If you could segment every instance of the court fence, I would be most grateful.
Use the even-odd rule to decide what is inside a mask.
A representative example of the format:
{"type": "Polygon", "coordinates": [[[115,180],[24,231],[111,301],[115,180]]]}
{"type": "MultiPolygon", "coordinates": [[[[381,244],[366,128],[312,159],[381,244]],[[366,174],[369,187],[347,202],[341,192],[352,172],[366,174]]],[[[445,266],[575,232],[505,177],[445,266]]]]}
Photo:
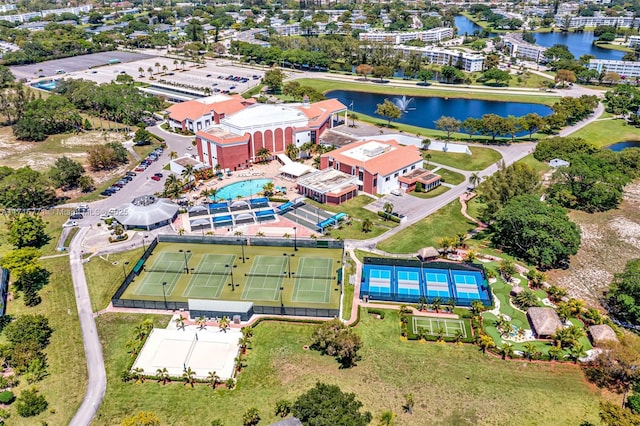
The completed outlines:
{"type": "Polygon", "coordinates": [[[321,239],[316,239],[303,237],[291,238],[257,237],[249,236],[225,236],[167,235],[158,235],[157,239],[159,242],[180,243],[233,245],[264,246],[286,247],[319,248],[344,249],[344,242],[339,240],[321,239]]]}
{"type": "Polygon", "coordinates": [[[486,279],[486,275],[484,267],[481,263],[472,263],[468,262],[462,263],[458,263],[439,261],[428,261],[424,262],[414,259],[397,259],[370,257],[364,257],[363,264],[370,264],[390,266],[402,266],[415,268],[432,269],[447,269],[463,271],[481,272],[484,278],[486,279]]]}

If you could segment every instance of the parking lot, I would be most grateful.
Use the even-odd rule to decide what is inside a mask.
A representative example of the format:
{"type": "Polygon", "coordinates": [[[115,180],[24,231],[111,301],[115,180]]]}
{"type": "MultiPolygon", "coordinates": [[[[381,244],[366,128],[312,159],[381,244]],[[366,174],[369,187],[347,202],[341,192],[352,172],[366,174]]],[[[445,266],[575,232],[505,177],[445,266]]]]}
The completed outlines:
{"type": "Polygon", "coordinates": [[[129,62],[89,69],[85,69],[69,73],[67,77],[87,79],[102,83],[112,82],[119,74],[126,73],[136,80],[151,84],[156,87],[179,90],[186,89],[203,91],[207,87],[212,94],[219,92],[234,92],[241,93],[259,84],[264,74],[263,70],[244,68],[234,65],[227,61],[207,61],[200,66],[186,60],[183,65],[180,60],[170,58],[146,56],[142,59],[129,62]],[[148,68],[152,68],[153,80],[151,78],[148,68]],[[227,80],[228,76],[233,76],[236,80],[227,80]]]}

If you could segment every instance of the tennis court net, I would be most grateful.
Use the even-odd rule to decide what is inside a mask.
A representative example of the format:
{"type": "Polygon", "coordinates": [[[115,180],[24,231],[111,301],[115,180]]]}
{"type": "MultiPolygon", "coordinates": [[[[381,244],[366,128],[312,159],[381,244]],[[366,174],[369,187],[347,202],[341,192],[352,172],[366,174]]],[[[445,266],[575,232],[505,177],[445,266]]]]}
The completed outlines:
{"type": "MultiPolygon", "coordinates": [[[[307,275],[297,274],[293,271],[290,275],[294,278],[317,279],[330,280],[334,280],[338,277],[311,275],[307,275]]],[[[279,274],[250,273],[243,274],[247,277],[274,277],[278,278],[287,277],[289,273],[286,272],[279,274]]]]}
{"type": "MultiPolygon", "coordinates": [[[[185,268],[177,269],[179,270],[164,268],[149,268],[145,267],[143,271],[150,272],[171,273],[178,274],[185,273],[185,268]]],[[[195,270],[191,270],[190,268],[189,273],[192,274],[217,275],[228,275],[228,272],[224,271],[217,271],[195,270]]]]}

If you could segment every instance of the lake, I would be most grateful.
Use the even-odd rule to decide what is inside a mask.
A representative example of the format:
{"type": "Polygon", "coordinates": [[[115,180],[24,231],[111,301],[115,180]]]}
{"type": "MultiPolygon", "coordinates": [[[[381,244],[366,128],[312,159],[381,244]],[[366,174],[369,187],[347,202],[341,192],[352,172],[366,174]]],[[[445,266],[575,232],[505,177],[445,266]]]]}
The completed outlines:
{"type": "Polygon", "coordinates": [[[607,146],[608,149],[615,152],[619,152],[625,149],[630,148],[640,148],[640,141],[623,141],[625,142],[620,142],[607,146]]]}
{"type": "Polygon", "coordinates": [[[621,60],[626,52],[602,48],[592,44],[595,39],[593,32],[573,33],[549,32],[551,33],[534,33],[537,45],[546,47],[550,47],[556,44],[562,44],[567,46],[576,59],[585,54],[589,54],[594,56],[599,59],[616,60],[621,60]]]}
{"type": "MultiPolygon", "coordinates": [[[[452,116],[461,121],[469,117],[479,118],[485,114],[493,113],[504,117],[511,115],[518,117],[531,113],[536,113],[542,116],[549,115],[552,111],[550,107],[541,104],[492,101],[469,99],[414,96],[409,104],[408,111],[402,114],[400,119],[393,121],[405,124],[434,129],[434,121],[444,115],[452,116]]],[[[353,101],[353,109],[356,113],[360,113],[379,118],[375,113],[378,104],[383,104],[385,97],[396,103],[402,96],[376,94],[367,92],[336,90],[326,93],[327,98],[337,98],[345,105],[349,106],[353,101]]]]}
{"type": "Polygon", "coordinates": [[[471,35],[476,31],[482,31],[482,27],[476,24],[471,20],[464,16],[454,16],[455,25],[458,31],[457,32],[458,35],[462,35],[466,34],[471,35]]]}

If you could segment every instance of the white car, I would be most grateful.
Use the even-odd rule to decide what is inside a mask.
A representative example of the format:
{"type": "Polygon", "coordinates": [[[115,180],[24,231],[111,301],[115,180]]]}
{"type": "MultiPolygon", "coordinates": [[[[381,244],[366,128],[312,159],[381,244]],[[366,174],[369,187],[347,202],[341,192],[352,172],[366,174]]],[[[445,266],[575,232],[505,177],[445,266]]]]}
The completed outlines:
{"type": "Polygon", "coordinates": [[[111,215],[106,213],[102,213],[99,217],[101,220],[105,220],[110,219],[114,216],[111,215]]]}
{"type": "Polygon", "coordinates": [[[78,222],[76,221],[67,221],[67,222],[63,224],[63,228],[67,228],[74,227],[78,226],[78,222]]]}

